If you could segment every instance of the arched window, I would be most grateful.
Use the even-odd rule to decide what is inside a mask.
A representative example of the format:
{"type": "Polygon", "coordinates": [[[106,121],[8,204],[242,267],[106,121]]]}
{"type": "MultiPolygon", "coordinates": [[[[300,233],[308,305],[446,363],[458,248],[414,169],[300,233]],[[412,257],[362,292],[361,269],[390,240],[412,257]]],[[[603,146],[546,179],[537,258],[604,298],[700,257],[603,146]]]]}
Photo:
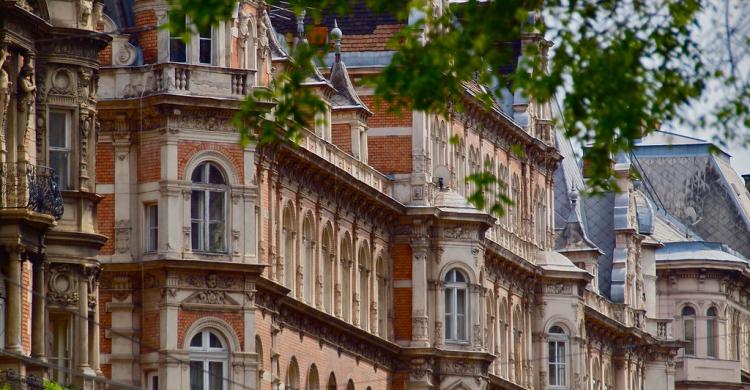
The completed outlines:
{"type": "Polygon", "coordinates": [[[355,390],[355,388],[354,383],[352,379],[350,379],[347,384],[346,390],[355,390]]]}
{"type": "Polygon", "coordinates": [[[311,305],[314,305],[313,297],[315,278],[313,254],[314,236],[313,229],[313,225],[311,221],[311,216],[308,215],[305,219],[303,225],[302,247],[303,256],[303,260],[302,264],[304,276],[303,277],[303,286],[304,298],[307,303],[311,305]]]}
{"type": "Polygon", "coordinates": [[[294,257],[294,246],[295,234],[293,213],[290,206],[284,210],[282,224],[282,238],[283,275],[283,284],[291,290],[294,291],[294,284],[296,271],[294,257]]]}
{"type": "Polygon", "coordinates": [[[192,337],[189,347],[190,365],[190,386],[191,390],[223,390],[227,388],[226,379],[228,375],[228,350],[225,343],[219,335],[211,330],[203,330],[192,337]]]}
{"type": "Polygon", "coordinates": [[[523,329],[522,316],[519,307],[515,306],[512,319],[513,325],[513,335],[514,356],[513,354],[514,361],[515,379],[516,383],[521,383],[523,376],[523,366],[522,362],[523,356],[523,329]]]}
{"type": "Polygon", "coordinates": [[[707,332],[706,336],[707,346],[707,356],[712,357],[717,357],[717,315],[718,313],[716,307],[710,307],[706,313],[707,318],[706,322],[707,326],[706,328],[707,332]]]}
{"type": "Polygon", "coordinates": [[[511,187],[511,202],[512,202],[510,211],[512,214],[510,215],[511,219],[509,225],[509,230],[516,233],[518,236],[520,233],[520,220],[521,214],[520,210],[521,206],[520,201],[520,183],[519,178],[517,174],[513,174],[512,178],[511,187]]]}
{"type": "Polygon", "coordinates": [[[342,309],[342,316],[345,321],[351,321],[352,297],[351,285],[352,251],[351,240],[347,232],[341,246],[341,255],[342,295],[341,299],[342,309]]]}
{"type": "Polygon", "coordinates": [[[191,198],[191,235],[192,247],[193,251],[205,252],[224,253],[226,249],[226,222],[227,218],[226,207],[226,199],[227,187],[225,178],[220,169],[212,163],[205,162],[199,165],[193,172],[191,178],[193,188],[191,198]]]}
{"type": "Polygon", "coordinates": [[[387,337],[386,319],[387,317],[387,289],[386,284],[387,276],[385,270],[384,258],[378,257],[376,268],[378,291],[377,316],[379,335],[383,338],[387,337]]]}
{"type": "Polygon", "coordinates": [[[613,387],[612,374],[609,365],[609,363],[605,363],[603,374],[604,390],[612,390],[615,388],[613,387]]]}
{"type": "Polygon", "coordinates": [[[468,341],[467,330],[467,323],[468,319],[467,312],[468,305],[467,300],[467,280],[463,273],[456,269],[452,269],[447,274],[445,278],[445,340],[451,342],[464,342],[468,341]]]}
{"type": "Polygon", "coordinates": [[[550,328],[548,334],[548,357],[549,383],[550,387],[567,387],[567,359],[566,354],[567,340],[567,336],[564,330],[559,326],[555,325],[550,328]]]}
{"type": "Polygon", "coordinates": [[[306,390],[318,390],[319,388],[319,378],[317,368],[314,363],[312,364],[309,369],[308,373],[307,378],[306,390]]]}
{"type": "Polygon", "coordinates": [[[358,259],[359,267],[359,305],[360,317],[359,319],[360,327],[365,330],[369,330],[368,322],[370,307],[370,279],[371,265],[369,259],[368,247],[367,244],[363,244],[360,248],[358,259]]]}
{"type": "Polygon", "coordinates": [[[329,314],[333,314],[332,305],[333,299],[334,279],[335,275],[334,270],[334,266],[333,245],[331,231],[330,227],[327,226],[322,235],[321,260],[323,263],[323,294],[322,294],[324,310],[329,314]]]}
{"type": "Polygon", "coordinates": [[[292,357],[287,370],[285,381],[285,390],[300,390],[299,373],[299,368],[295,357],[292,357]]]}
{"type": "Polygon", "coordinates": [[[257,388],[260,389],[262,388],[262,384],[264,369],[264,359],[262,343],[260,337],[256,335],[255,338],[255,350],[257,357],[257,388]]]}
{"type": "Polygon", "coordinates": [[[689,306],[685,306],[682,310],[681,314],[683,318],[683,322],[684,338],[687,343],[685,347],[685,355],[695,355],[695,311],[693,307],[689,306]]]}
{"type": "Polygon", "coordinates": [[[500,321],[499,319],[500,333],[500,366],[501,370],[500,377],[507,379],[508,377],[508,366],[509,362],[508,355],[508,339],[509,341],[508,333],[510,329],[508,325],[509,321],[507,302],[506,298],[503,298],[500,307],[499,313],[500,321]]]}
{"type": "Polygon", "coordinates": [[[337,390],[337,384],[335,374],[332,372],[331,372],[326,386],[326,390],[337,390]]]}
{"type": "Polygon", "coordinates": [[[602,381],[600,367],[598,358],[594,358],[591,364],[592,364],[591,370],[592,374],[592,390],[602,390],[602,381]]]}

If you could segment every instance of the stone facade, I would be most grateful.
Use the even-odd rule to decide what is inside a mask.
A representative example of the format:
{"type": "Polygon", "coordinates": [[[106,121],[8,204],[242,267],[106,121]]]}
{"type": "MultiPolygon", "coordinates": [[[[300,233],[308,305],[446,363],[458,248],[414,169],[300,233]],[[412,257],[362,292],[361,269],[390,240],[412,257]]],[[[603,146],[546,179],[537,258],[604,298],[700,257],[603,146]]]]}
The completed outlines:
{"type": "Polygon", "coordinates": [[[96,382],[105,379],[99,364],[98,287],[101,268],[96,254],[107,239],[96,231],[96,208],[100,197],[95,193],[96,173],[95,153],[99,123],[97,109],[98,53],[111,38],[94,33],[102,14],[102,4],[84,0],[72,2],[31,1],[7,2],[0,6],[0,190],[0,258],[3,282],[0,291],[5,352],[0,359],[5,380],[25,380],[32,388],[42,378],[51,378],[84,389],[93,388],[96,382]]]}

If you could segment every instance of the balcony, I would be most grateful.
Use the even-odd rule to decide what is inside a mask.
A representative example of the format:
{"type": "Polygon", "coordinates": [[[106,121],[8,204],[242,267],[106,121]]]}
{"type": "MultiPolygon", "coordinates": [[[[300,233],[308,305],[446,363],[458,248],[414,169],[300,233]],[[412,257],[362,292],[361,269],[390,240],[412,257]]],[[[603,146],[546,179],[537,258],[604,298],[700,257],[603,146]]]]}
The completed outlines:
{"type": "Polygon", "coordinates": [[[53,169],[21,162],[17,163],[7,163],[0,163],[0,210],[26,210],[42,214],[47,214],[58,220],[62,217],[64,210],[63,198],[57,184],[57,177],[53,169]]]}
{"type": "Polygon", "coordinates": [[[98,94],[101,100],[138,98],[156,94],[167,94],[222,98],[222,99],[233,98],[241,99],[250,91],[255,84],[256,71],[252,70],[203,65],[179,63],[162,63],[158,64],[133,67],[121,67],[103,68],[100,77],[98,94]]]}
{"type": "Polygon", "coordinates": [[[388,178],[369,165],[360,161],[349,154],[343,151],[333,144],[322,139],[315,134],[309,131],[301,131],[301,137],[298,142],[300,146],[351,175],[356,179],[382,193],[389,196],[393,196],[392,183],[388,178]]]}

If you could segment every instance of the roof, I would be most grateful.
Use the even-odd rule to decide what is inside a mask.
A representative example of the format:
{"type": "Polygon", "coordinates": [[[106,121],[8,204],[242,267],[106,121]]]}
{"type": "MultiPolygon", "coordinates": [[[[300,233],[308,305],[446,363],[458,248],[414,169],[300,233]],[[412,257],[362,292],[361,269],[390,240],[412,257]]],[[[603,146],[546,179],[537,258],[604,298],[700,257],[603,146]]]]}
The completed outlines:
{"type": "Polygon", "coordinates": [[[712,242],[698,241],[693,241],[689,242],[679,242],[667,243],[661,248],[657,249],[655,257],[657,261],[667,261],[696,260],[710,262],[737,262],[747,264],[748,260],[738,253],[732,250],[724,244],[712,242]]]}
{"type": "Polygon", "coordinates": [[[467,199],[452,189],[446,189],[448,190],[438,191],[433,202],[433,206],[445,211],[461,213],[468,213],[475,214],[481,212],[468,203],[467,199]]]}
{"type": "Polygon", "coordinates": [[[536,253],[535,260],[536,265],[546,271],[569,272],[576,274],[589,274],[587,271],[580,268],[575,265],[564,255],[552,250],[548,250],[544,251],[539,251],[536,253]]]}

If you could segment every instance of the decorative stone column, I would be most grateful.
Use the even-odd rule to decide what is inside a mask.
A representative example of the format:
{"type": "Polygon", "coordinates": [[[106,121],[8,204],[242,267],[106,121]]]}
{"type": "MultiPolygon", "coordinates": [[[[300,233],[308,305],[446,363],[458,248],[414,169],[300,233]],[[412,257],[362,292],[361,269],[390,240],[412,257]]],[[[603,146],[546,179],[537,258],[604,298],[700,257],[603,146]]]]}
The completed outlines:
{"type": "Polygon", "coordinates": [[[8,267],[7,300],[6,323],[6,339],[5,346],[8,351],[18,353],[22,353],[21,337],[22,315],[21,282],[22,262],[21,258],[22,254],[22,248],[10,248],[8,267]]]}
{"type": "Polygon", "coordinates": [[[429,241],[427,235],[427,229],[425,225],[417,221],[414,228],[416,234],[412,238],[412,334],[411,347],[429,347],[427,305],[427,258],[429,241]]]}
{"type": "Polygon", "coordinates": [[[88,282],[86,274],[87,269],[83,268],[79,276],[79,280],[78,284],[79,290],[78,294],[79,298],[78,302],[79,306],[78,321],[77,320],[78,327],[77,331],[78,338],[77,342],[78,356],[78,367],[85,372],[90,371],[89,360],[89,350],[88,343],[89,339],[88,334],[88,324],[89,320],[88,311],[88,282]]]}
{"type": "Polygon", "coordinates": [[[46,332],[45,325],[46,299],[45,276],[44,276],[46,265],[42,256],[39,256],[33,264],[32,275],[33,284],[32,305],[32,345],[31,356],[41,362],[46,362],[45,338],[46,332]]]}

